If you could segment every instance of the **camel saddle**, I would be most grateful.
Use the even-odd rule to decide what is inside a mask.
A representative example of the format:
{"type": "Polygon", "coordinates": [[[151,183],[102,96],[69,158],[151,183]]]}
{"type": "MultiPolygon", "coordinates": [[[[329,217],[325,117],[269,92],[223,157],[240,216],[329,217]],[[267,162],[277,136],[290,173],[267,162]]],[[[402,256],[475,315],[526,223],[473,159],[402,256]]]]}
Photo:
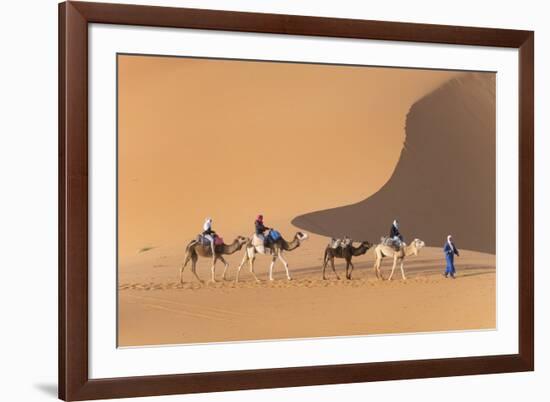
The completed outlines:
{"type": "MultiPolygon", "coordinates": [[[[197,242],[204,246],[208,246],[210,245],[210,241],[203,234],[199,234],[196,239],[197,242]]],[[[214,242],[215,246],[219,246],[224,244],[223,238],[217,235],[214,235],[214,242]]]]}
{"type": "Polygon", "coordinates": [[[381,238],[381,244],[387,246],[391,247],[395,250],[397,251],[401,248],[402,242],[399,240],[394,239],[386,236],[382,237],[381,238]]]}
{"type": "Polygon", "coordinates": [[[208,245],[209,244],[209,240],[204,236],[202,234],[198,234],[195,240],[195,241],[200,244],[204,246],[208,245]]]}
{"type": "Polygon", "coordinates": [[[352,244],[352,239],[345,237],[344,239],[336,238],[331,238],[329,245],[331,248],[336,249],[340,247],[344,248],[352,244]]]}
{"type": "Polygon", "coordinates": [[[279,240],[282,236],[281,236],[280,232],[274,229],[271,229],[268,234],[268,236],[271,240],[275,241],[279,240]]]}

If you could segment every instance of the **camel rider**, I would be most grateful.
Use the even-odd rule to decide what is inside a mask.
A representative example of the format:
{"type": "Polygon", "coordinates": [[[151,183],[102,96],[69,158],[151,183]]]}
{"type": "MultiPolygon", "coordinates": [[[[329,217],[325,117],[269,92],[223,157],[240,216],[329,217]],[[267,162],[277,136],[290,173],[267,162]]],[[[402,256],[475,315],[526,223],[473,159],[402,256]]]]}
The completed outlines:
{"type": "Polygon", "coordinates": [[[213,222],[212,218],[206,218],[206,219],[203,225],[203,231],[202,233],[203,237],[207,239],[210,243],[210,245],[212,250],[212,254],[214,257],[215,253],[215,233],[212,229],[212,222],[213,222]]]}
{"type": "Polygon", "coordinates": [[[392,241],[399,246],[400,246],[403,241],[403,237],[399,231],[399,222],[395,219],[392,224],[390,231],[390,235],[389,236],[392,241]]]}
{"type": "Polygon", "coordinates": [[[263,215],[260,214],[255,221],[255,233],[263,242],[265,246],[267,243],[267,236],[264,235],[264,231],[265,232],[271,229],[267,227],[266,227],[263,222],[263,215]]]}

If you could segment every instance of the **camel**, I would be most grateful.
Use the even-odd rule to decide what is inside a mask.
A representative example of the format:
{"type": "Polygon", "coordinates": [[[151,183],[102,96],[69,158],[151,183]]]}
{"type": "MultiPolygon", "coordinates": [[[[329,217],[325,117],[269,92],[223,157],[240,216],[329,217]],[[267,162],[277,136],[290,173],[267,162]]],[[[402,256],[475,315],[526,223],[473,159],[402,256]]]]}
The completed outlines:
{"type": "Polygon", "coordinates": [[[260,282],[254,271],[254,262],[257,254],[259,254],[271,256],[272,260],[269,270],[269,280],[273,281],[273,268],[278,257],[285,267],[286,275],[288,280],[292,279],[289,273],[287,261],[283,257],[283,251],[291,251],[299,247],[303,241],[310,237],[305,233],[301,232],[297,232],[291,242],[288,242],[281,237],[276,241],[264,247],[263,242],[255,233],[252,238],[252,239],[247,242],[246,249],[243,259],[237,270],[235,282],[238,282],[240,271],[243,266],[248,260],[250,271],[256,281],[260,282]]]}
{"type": "Polygon", "coordinates": [[[402,280],[407,280],[404,273],[403,262],[404,258],[413,255],[417,256],[421,248],[425,247],[425,243],[421,240],[415,238],[408,247],[404,242],[398,250],[390,246],[383,244],[378,244],[375,248],[375,253],[376,259],[374,267],[378,279],[384,279],[381,274],[380,269],[381,262],[384,257],[393,257],[394,260],[390,276],[387,280],[391,280],[397,264],[400,263],[400,267],[402,275],[402,280]]]}
{"type": "Polygon", "coordinates": [[[199,257],[212,257],[211,276],[211,281],[216,283],[215,276],[215,266],[218,259],[224,264],[223,279],[224,281],[226,279],[226,275],[228,264],[222,255],[230,255],[241,249],[243,245],[248,243],[250,239],[239,235],[230,245],[224,244],[215,246],[215,256],[212,256],[212,250],[210,245],[204,245],[194,240],[189,243],[186,247],[186,252],[183,265],[180,270],[180,283],[183,283],[183,273],[185,268],[189,261],[192,261],[192,265],[191,269],[196,278],[202,283],[203,282],[196,273],[196,264],[199,257]]]}
{"type": "Polygon", "coordinates": [[[325,271],[330,260],[332,269],[339,281],[341,279],[335,269],[334,258],[344,258],[346,261],[346,278],[351,281],[352,273],[354,266],[351,261],[353,256],[359,256],[364,254],[373,246],[367,241],[363,241],[358,247],[354,247],[352,243],[346,246],[334,248],[329,245],[325,248],[323,270],[323,280],[326,280],[325,271]]]}

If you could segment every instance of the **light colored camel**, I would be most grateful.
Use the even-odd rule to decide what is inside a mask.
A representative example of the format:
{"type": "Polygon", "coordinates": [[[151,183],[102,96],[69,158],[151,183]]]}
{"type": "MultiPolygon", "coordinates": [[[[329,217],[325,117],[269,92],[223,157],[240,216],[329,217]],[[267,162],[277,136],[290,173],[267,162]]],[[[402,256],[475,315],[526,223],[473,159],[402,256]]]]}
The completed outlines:
{"type": "Polygon", "coordinates": [[[208,257],[212,258],[211,275],[211,281],[216,283],[215,276],[215,266],[217,261],[220,260],[224,265],[223,278],[225,281],[228,264],[222,255],[229,255],[234,253],[242,248],[244,244],[248,243],[250,239],[239,235],[230,245],[224,244],[215,246],[215,256],[212,256],[212,250],[210,245],[204,245],[194,240],[189,243],[186,247],[184,262],[180,270],[180,283],[183,283],[183,275],[184,269],[190,260],[192,263],[191,269],[198,281],[203,282],[196,273],[196,264],[199,257],[208,257]]]}
{"type": "Polygon", "coordinates": [[[248,261],[251,274],[258,283],[259,281],[254,271],[254,262],[257,254],[271,256],[272,259],[269,270],[269,280],[273,281],[273,268],[277,259],[278,258],[284,265],[288,281],[292,279],[289,273],[287,261],[283,257],[283,251],[291,251],[299,247],[301,243],[308,238],[308,234],[301,232],[297,232],[291,242],[288,242],[281,237],[277,241],[270,243],[266,248],[258,236],[254,234],[252,239],[247,243],[245,253],[241,263],[237,270],[235,282],[238,282],[240,271],[243,265],[248,261]]]}
{"type": "Polygon", "coordinates": [[[425,246],[425,244],[422,240],[414,239],[408,247],[404,242],[398,250],[390,246],[382,244],[378,244],[375,248],[375,253],[376,259],[374,267],[377,278],[385,279],[381,276],[380,267],[383,257],[393,257],[393,264],[390,276],[387,280],[391,280],[397,264],[399,263],[402,275],[402,280],[406,279],[404,272],[403,263],[404,258],[413,255],[418,256],[419,250],[425,246]]]}

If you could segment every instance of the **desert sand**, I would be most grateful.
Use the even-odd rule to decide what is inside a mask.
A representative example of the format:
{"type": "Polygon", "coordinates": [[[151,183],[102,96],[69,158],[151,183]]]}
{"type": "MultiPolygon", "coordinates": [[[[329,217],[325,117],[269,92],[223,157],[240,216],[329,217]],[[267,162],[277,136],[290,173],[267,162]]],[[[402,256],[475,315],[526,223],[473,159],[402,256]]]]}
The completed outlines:
{"type": "MultiPolygon", "coordinates": [[[[277,339],[304,337],[310,338],[331,336],[478,329],[496,328],[495,255],[465,251],[456,260],[457,280],[443,278],[444,265],[441,248],[427,248],[405,262],[406,281],[402,281],[399,271],[391,282],[377,280],[373,270],[374,253],[370,249],[365,256],[356,257],[352,280],[337,280],[329,270],[329,280],[323,281],[321,277],[322,251],[327,239],[314,235],[298,249],[287,255],[293,280],[287,282],[282,265],[276,265],[273,282],[267,281],[268,257],[258,257],[255,270],[262,282],[257,284],[244,267],[238,284],[234,283],[235,269],[242,256],[241,251],[229,257],[228,281],[221,281],[222,265],[217,266],[217,282],[202,285],[194,279],[188,268],[184,273],[184,284],[179,283],[179,268],[182,254],[181,250],[155,249],[142,253],[135,260],[132,272],[125,271],[119,278],[119,346],[128,346],[277,339]]],[[[200,259],[197,271],[203,280],[209,279],[210,262],[200,259]]],[[[382,272],[387,279],[391,268],[391,261],[384,261],[382,272]]],[[[344,265],[340,259],[336,268],[343,279],[344,265]]]]}
{"type": "MultiPolygon", "coordinates": [[[[322,255],[331,234],[351,233],[356,241],[367,240],[374,242],[388,231],[391,219],[384,218],[384,228],[363,232],[369,223],[360,215],[291,223],[297,217],[309,216],[312,211],[328,211],[369,199],[384,188],[403,159],[404,144],[409,143],[410,112],[412,105],[452,81],[469,78],[467,73],[447,71],[353,67],[130,56],[119,56],[118,271],[118,345],[129,346],[266,339],[495,328],[495,255],[485,248],[477,248],[487,253],[463,250],[457,261],[457,280],[443,278],[444,258],[441,249],[445,238],[432,237],[441,220],[426,220],[429,247],[405,263],[408,281],[377,281],[372,270],[374,259],[372,251],[356,259],[353,281],[321,280],[322,255]],[[263,281],[255,284],[245,266],[240,284],[229,281],[203,285],[195,281],[188,266],[181,285],[178,278],[186,244],[200,232],[205,216],[214,218],[214,229],[229,243],[238,235],[251,236],[256,214],[263,213],[267,225],[279,229],[289,241],[297,230],[306,230],[311,238],[286,255],[294,281],[286,281],[281,264],[275,267],[275,282],[265,282],[269,259],[260,255],[256,262],[256,271],[263,281]]],[[[228,257],[229,278],[233,280],[244,249],[228,257]]],[[[209,261],[199,260],[198,272],[202,279],[209,279],[209,261]]],[[[423,236],[415,233],[400,214],[407,240],[423,236]]],[[[406,191],[399,195],[405,200],[412,196],[406,191]]],[[[217,277],[221,280],[222,264],[218,265],[217,277]]],[[[387,277],[389,261],[383,265],[387,277]]]]}

